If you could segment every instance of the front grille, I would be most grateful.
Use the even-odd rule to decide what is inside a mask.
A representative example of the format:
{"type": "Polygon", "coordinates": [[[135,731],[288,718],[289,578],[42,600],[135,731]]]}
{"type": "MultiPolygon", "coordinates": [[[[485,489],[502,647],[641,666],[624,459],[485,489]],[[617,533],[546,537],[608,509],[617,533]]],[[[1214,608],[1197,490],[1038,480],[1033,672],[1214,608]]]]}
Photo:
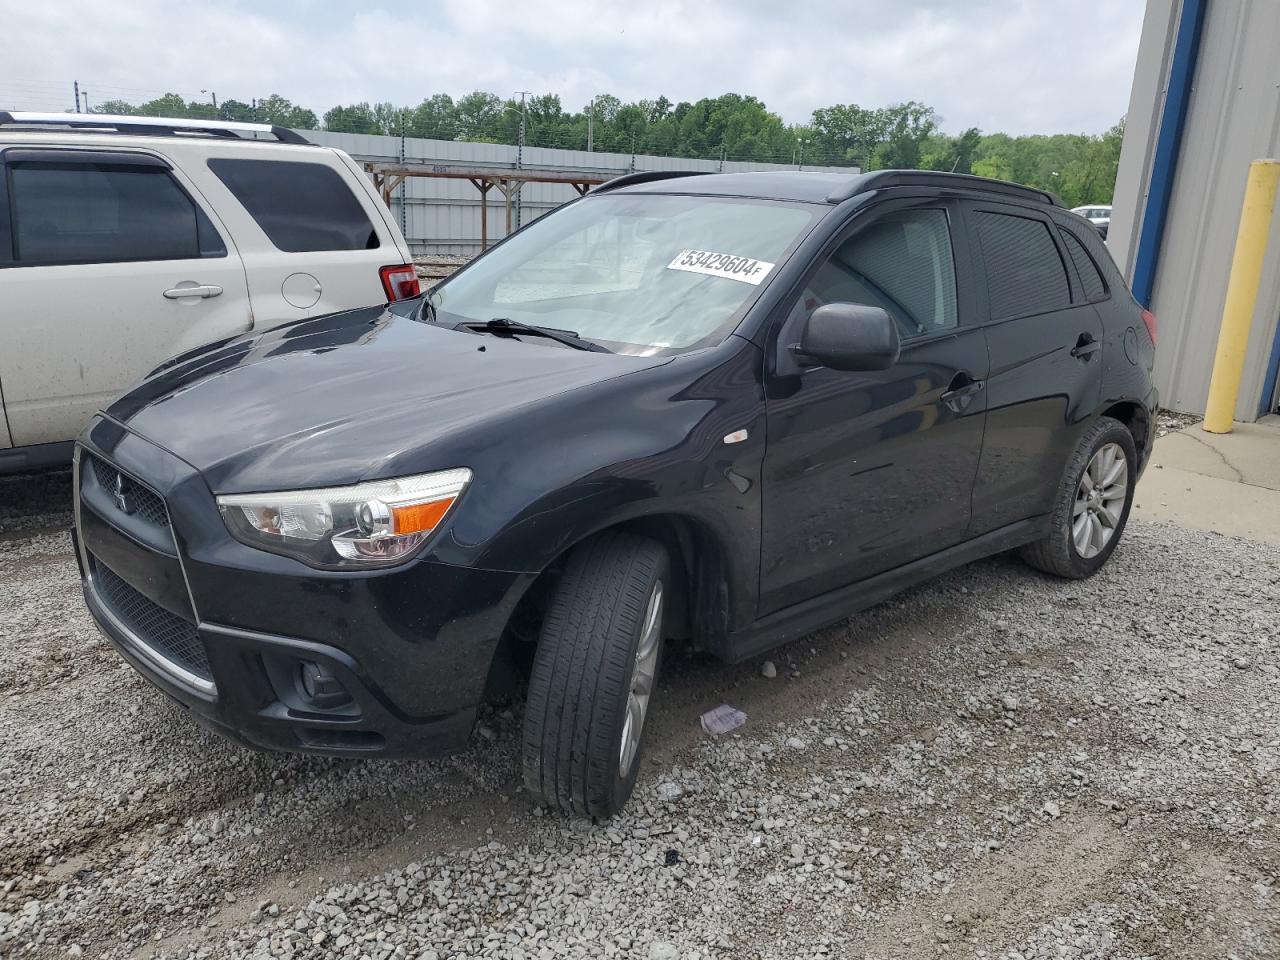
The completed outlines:
{"type": "Polygon", "coordinates": [[[151,526],[167,528],[169,524],[168,514],[163,501],[157,494],[123,474],[112,465],[95,456],[88,455],[89,462],[98,486],[114,498],[118,491],[123,496],[126,507],[125,511],[151,526]]]}
{"type": "Polygon", "coordinates": [[[139,640],[165,659],[207,681],[212,681],[212,675],[206,653],[195,625],[161,607],[140,593],[103,564],[93,560],[92,571],[97,594],[104,606],[139,640]]]}

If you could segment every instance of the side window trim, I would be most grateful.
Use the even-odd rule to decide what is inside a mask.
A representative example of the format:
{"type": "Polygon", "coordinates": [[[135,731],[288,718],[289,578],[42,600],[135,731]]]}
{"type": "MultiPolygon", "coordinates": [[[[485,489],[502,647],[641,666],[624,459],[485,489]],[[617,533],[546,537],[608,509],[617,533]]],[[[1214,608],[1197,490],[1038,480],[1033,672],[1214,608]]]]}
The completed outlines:
{"type": "Polygon", "coordinates": [[[225,237],[203,206],[174,174],[172,165],[164,158],[146,153],[97,149],[12,147],[0,151],[0,231],[0,269],[48,266],[78,266],[95,264],[163,262],[194,259],[220,259],[229,255],[225,237]],[[168,182],[192,205],[197,223],[197,257],[123,257],[108,259],[86,258],[28,261],[18,259],[16,202],[12,186],[13,165],[22,162],[75,165],[103,164],[144,167],[163,170],[168,182]]]}
{"type": "Polygon", "coordinates": [[[1056,230],[1057,224],[1041,211],[1016,205],[984,200],[968,200],[962,205],[967,228],[967,241],[974,254],[975,281],[982,290],[984,302],[980,325],[994,325],[1042,316],[1087,304],[1073,266],[1068,266],[1069,255],[1064,248],[1064,242],[1056,230]],[[986,258],[979,236],[975,214],[983,212],[1034,220],[1041,223],[1047,231],[1058,255],[1066,279],[1071,301],[1065,305],[997,319],[993,317],[989,291],[990,279],[986,258]]]}
{"type": "Polygon", "coordinates": [[[0,152],[0,267],[9,265],[13,260],[13,225],[10,213],[8,180],[9,176],[9,166],[4,160],[3,152],[0,152]]]}
{"type": "Polygon", "coordinates": [[[104,163],[120,166],[136,166],[172,170],[171,164],[158,156],[132,151],[98,149],[90,150],[74,148],[51,148],[41,149],[26,147],[10,147],[0,153],[6,163],[20,163],[24,162],[82,164],[104,163]]]}

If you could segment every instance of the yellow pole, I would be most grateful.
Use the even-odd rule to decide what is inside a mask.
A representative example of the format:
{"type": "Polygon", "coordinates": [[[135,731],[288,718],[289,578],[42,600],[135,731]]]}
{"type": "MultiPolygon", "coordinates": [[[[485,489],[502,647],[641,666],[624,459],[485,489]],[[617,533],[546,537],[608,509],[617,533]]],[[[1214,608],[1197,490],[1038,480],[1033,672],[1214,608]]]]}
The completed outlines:
{"type": "Polygon", "coordinates": [[[1221,324],[1203,428],[1208,433],[1226,433],[1231,431],[1267,245],[1269,230],[1280,180],[1280,160],[1255,160],[1250,167],[1221,324]]]}

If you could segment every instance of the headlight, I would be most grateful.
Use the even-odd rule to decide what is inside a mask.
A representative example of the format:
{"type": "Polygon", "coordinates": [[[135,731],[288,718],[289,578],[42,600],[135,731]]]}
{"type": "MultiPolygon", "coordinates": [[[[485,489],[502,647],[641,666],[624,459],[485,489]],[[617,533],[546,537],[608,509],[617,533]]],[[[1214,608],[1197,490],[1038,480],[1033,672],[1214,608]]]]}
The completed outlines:
{"type": "Polygon", "coordinates": [[[286,492],[220,496],[216,499],[231,534],[247,545],[296,558],[312,566],[327,568],[360,568],[391,564],[406,559],[436,531],[470,481],[471,470],[462,468],[440,472],[348,486],[286,492]]]}

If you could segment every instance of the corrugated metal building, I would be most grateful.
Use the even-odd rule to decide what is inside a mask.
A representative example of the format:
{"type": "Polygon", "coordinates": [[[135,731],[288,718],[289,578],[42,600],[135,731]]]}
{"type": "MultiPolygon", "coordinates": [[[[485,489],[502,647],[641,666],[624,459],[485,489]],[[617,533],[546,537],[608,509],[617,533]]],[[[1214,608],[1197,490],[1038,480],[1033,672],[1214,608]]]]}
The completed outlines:
{"type": "MultiPolygon", "coordinates": [[[[1157,382],[1165,407],[1194,414],[1204,413],[1249,163],[1255,159],[1280,156],[1280,2],[1265,0],[1148,0],[1123,146],[1108,245],[1128,277],[1154,269],[1149,306],[1158,318],[1157,382]],[[1181,114],[1182,136],[1162,151],[1162,134],[1168,140],[1181,114]],[[1155,219],[1163,216],[1162,238],[1155,219]]],[[[1248,422],[1277,407],[1276,372],[1280,362],[1280,211],[1276,209],[1235,417],[1248,422]]]]}
{"type": "MultiPolygon", "coordinates": [[[[480,252],[480,193],[466,180],[411,177],[397,190],[391,206],[414,253],[472,255],[480,252]]],[[[464,142],[300,130],[310,141],[340,148],[357,160],[434,162],[451,161],[510,170],[516,168],[518,149],[511,145],[464,142]]],[[[730,172],[795,169],[784,165],[608,153],[525,147],[521,159],[523,166],[596,171],[610,178],[638,170],[697,170],[730,172]]],[[[578,195],[568,184],[533,184],[522,187],[521,222],[526,223],[578,195]]],[[[504,201],[496,189],[488,194],[488,225],[490,242],[503,238],[504,201]]],[[[850,174],[858,173],[858,168],[805,166],[805,170],[829,170],[850,174]]]]}

